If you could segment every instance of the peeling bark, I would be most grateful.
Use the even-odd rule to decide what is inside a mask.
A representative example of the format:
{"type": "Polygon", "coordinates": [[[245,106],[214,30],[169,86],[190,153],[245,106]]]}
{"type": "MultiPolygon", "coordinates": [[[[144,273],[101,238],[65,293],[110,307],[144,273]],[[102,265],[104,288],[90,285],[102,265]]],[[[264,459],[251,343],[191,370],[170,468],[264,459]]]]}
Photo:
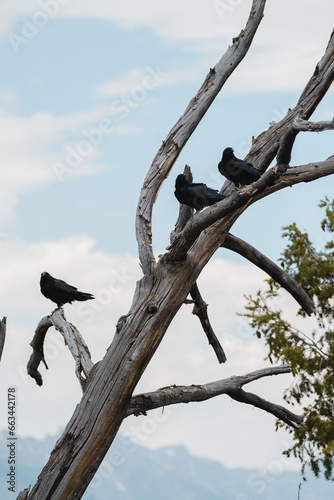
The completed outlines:
{"type": "Polygon", "coordinates": [[[65,343],[68,347],[75,361],[75,372],[78,378],[82,388],[84,390],[87,378],[93,366],[89,350],[80,333],[74,325],[66,321],[63,308],[57,308],[52,314],[46,317],[42,318],[37,327],[33,339],[30,344],[33,348],[33,352],[27,365],[28,374],[33,378],[40,387],[43,383],[42,376],[38,369],[40,362],[43,362],[47,370],[48,367],[44,357],[44,343],[46,334],[49,328],[53,326],[63,335],[65,343]]]}
{"type": "Polygon", "coordinates": [[[27,365],[27,371],[30,376],[35,379],[37,385],[42,386],[43,382],[42,376],[38,369],[40,363],[43,362],[47,370],[48,367],[44,357],[44,343],[46,334],[48,330],[52,325],[52,323],[49,317],[44,317],[38,324],[36,329],[35,334],[30,344],[33,349],[33,353],[32,353],[27,365]]]}

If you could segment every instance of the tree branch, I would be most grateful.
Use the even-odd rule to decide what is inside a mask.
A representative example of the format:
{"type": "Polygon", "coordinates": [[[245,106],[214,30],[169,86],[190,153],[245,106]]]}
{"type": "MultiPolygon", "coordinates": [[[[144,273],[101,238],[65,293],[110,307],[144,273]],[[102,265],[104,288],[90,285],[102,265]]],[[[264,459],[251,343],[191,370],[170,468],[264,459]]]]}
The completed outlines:
{"type": "Polygon", "coordinates": [[[297,415],[285,408],[280,405],[275,404],[260,397],[252,393],[246,392],[239,388],[226,393],[234,400],[244,403],[252,405],[258,408],[266,411],[272,414],[284,422],[291,427],[297,429],[303,422],[303,416],[297,415]]]}
{"type": "Polygon", "coordinates": [[[75,372],[84,391],[85,387],[88,375],[93,366],[89,349],[80,333],[74,325],[68,322],[65,317],[63,308],[57,308],[50,317],[51,320],[55,328],[63,335],[65,343],[68,347],[75,361],[75,372]]]}
{"type": "Polygon", "coordinates": [[[193,314],[197,315],[200,320],[201,324],[210,344],[214,350],[218,359],[219,363],[224,363],[227,359],[224,351],[220,343],[213,330],[208,317],[207,310],[207,305],[203,299],[200,293],[196,282],[190,290],[190,294],[194,302],[193,314]]]}
{"type": "Polygon", "coordinates": [[[236,376],[203,385],[179,386],[172,386],[163,388],[153,392],[136,395],[132,397],[131,402],[125,416],[145,414],[148,411],[154,409],[174,404],[196,402],[204,401],[223,394],[227,394],[233,399],[262,409],[272,414],[294,428],[302,424],[303,420],[302,416],[296,415],[285,408],[265,400],[254,394],[245,392],[240,388],[244,385],[264,377],[282,374],[291,372],[290,366],[286,365],[266,368],[241,376],[236,376]]]}
{"type": "MultiPolygon", "coordinates": [[[[323,98],[333,81],[334,77],[334,30],[331,34],[329,42],[323,56],[316,66],[313,74],[306,85],[296,105],[292,110],[290,109],[285,117],[277,123],[273,122],[267,130],[263,132],[254,140],[250,151],[245,160],[255,163],[260,172],[264,172],[268,167],[275,157],[277,153],[283,138],[290,140],[290,152],[297,132],[294,128],[294,120],[301,118],[307,121],[323,98]]],[[[289,152],[287,148],[284,154],[277,158],[277,164],[289,164],[289,152]]]]}
{"type": "Polygon", "coordinates": [[[290,163],[291,159],[291,153],[294,143],[295,139],[297,135],[300,131],[314,131],[318,132],[326,130],[334,130],[334,121],[311,122],[305,119],[304,109],[301,109],[298,115],[296,115],[293,121],[286,131],[280,142],[280,144],[277,155],[277,164],[282,167],[284,164],[285,170],[290,163]]]}
{"type": "Polygon", "coordinates": [[[163,182],[171,169],[180,152],[228,78],[246,55],[263,15],[265,0],[253,0],[251,11],[245,28],[234,41],[233,45],[229,47],[224,55],[215,66],[214,70],[209,72],[202,86],[196,95],[190,102],[184,113],[171,130],[154,159],[145,179],[141,192],[137,209],[136,222],[136,231],[140,261],[144,274],[150,275],[156,265],[151,242],[152,235],[151,224],[153,205],[163,182]]]}
{"type": "Polygon", "coordinates": [[[324,121],[314,122],[306,120],[300,117],[296,117],[293,123],[293,128],[297,131],[306,131],[317,132],[329,130],[333,130],[334,128],[334,119],[330,121],[324,121]]]}
{"type": "Polygon", "coordinates": [[[69,348],[75,361],[75,372],[84,391],[88,375],[93,366],[89,350],[80,333],[73,324],[66,321],[63,308],[58,308],[49,316],[42,318],[37,327],[32,341],[30,344],[33,348],[33,352],[27,365],[28,374],[35,379],[37,384],[41,386],[43,382],[42,377],[37,368],[42,360],[48,370],[48,367],[44,358],[44,344],[45,336],[49,328],[53,326],[63,335],[65,343],[69,348]]]}
{"type": "MultiPolygon", "coordinates": [[[[194,211],[191,207],[180,203],[179,206],[179,212],[177,221],[173,230],[170,235],[170,242],[172,242],[175,237],[184,227],[190,218],[194,211]]],[[[193,182],[193,178],[190,167],[186,164],[183,173],[189,182],[193,182]]]]}
{"type": "Polygon", "coordinates": [[[211,254],[222,244],[232,225],[246,208],[252,203],[280,189],[301,182],[307,182],[333,173],[332,163],[331,159],[317,164],[311,164],[298,172],[292,169],[287,170],[294,138],[297,133],[293,128],[293,124],[296,118],[308,119],[324,96],[334,79],[334,30],[324,55],[317,65],[316,69],[301,95],[294,109],[288,111],[287,115],[277,124],[272,123],[267,131],[260,134],[254,141],[246,160],[254,163],[260,172],[264,172],[260,179],[238,194],[233,190],[231,195],[231,181],[226,181],[221,191],[222,193],[230,196],[217,204],[193,215],[184,228],[174,239],[172,243],[168,248],[170,251],[166,258],[172,261],[184,260],[188,251],[196,242],[196,247],[203,245],[203,238],[195,242],[204,231],[205,242],[212,241],[210,249],[211,254]],[[265,171],[277,154],[277,166],[267,172],[265,171]],[[313,170],[312,165],[318,170],[313,170]]]}
{"type": "Polygon", "coordinates": [[[334,55],[334,29],[330,35],[330,39],[326,48],[324,55],[316,66],[313,74],[303,91],[298,101],[297,105],[304,111],[303,118],[308,119],[312,114],[326,93],[332,83],[334,71],[333,59],[334,55]]]}
{"type": "Polygon", "coordinates": [[[271,186],[270,186],[262,193],[257,194],[254,198],[255,201],[274,192],[276,192],[282,189],[304,182],[308,182],[330,175],[334,173],[334,155],[323,161],[306,164],[298,166],[289,167],[283,176],[279,179],[271,186]]]}
{"type": "Polygon", "coordinates": [[[30,344],[33,349],[33,353],[32,353],[27,365],[27,371],[30,376],[35,379],[37,385],[41,386],[43,383],[42,376],[38,369],[40,362],[43,362],[47,370],[48,367],[44,357],[44,344],[45,336],[48,330],[52,325],[52,323],[49,316],[42,318],[42,319],[37,326],[34,336],[30,344]]]}
{"type": "Polygon", "coordinates": [[[8,318],[4,317],[3,318],[0,322],[0,362],[1,360],[5,342],[6,334],[6,325],[7,319],[8,318]]]}
{"type": "Polygon", "coordinates": [[[19,493],[16,500],[27,500],[29,493],[29,491],[31,486],[30,484],[28,488],[26,488],[20,492],[19,493]]]}
{"type": "Polygon", "coordinates": [[[216,222],[221,221],[224,225],[224,218],[229,215],[229,219],[225,221],[225,229],[219,228],[219,236],[222,240],[219,246],[222,245],[230,227],[243,211],[251,204],[281,189],[303,182],[308,182],[334,173],[334,156],[333,156],[324,161],[295,167],[291,167],[280,177],[280,171],[278,166],[274,167],[263,174],[259,180],[255,182],[250,186],[238,192],[234,191],[229,197],[204,210],[193,215],[180,233],[174,239],[172,243],[168,248],[169,252],[168,258],[172,260],[180,260],[193,245],[202,232],[212,226],[213,230],[218,232],[216,227],[213,227],[216,222]]]}
{"type": "Polygon", "coordinates": [[[309,315],[314,312],[315,306],[312,300],[298,283],[285,271],[256,249],[251,245],[241,239],[236,237],[228,233],[222,246],[236,252],[244,257],[271,276],[278,283],[290,293],[305,311],[309,315]]]}
{"type": "Polygon", "coordinates": [[[281,173],[284,173],[290,164],[293,145],[298,132],[294,127],[295,119],[292,124],[289,125],[286,129],[280,140],[276,158],[277,166],[281,169],[281,173]]]}
{"type": "Polygon", "coordinates": [[[174,239],[172,243],[168,248],[171,260],[178,260],[184,258],[184,255],[195,242],[199,235],[215,223],[227,216],[231,216],[229,222],[231,226],[232,224],[253,200],[255,192],[264,191],[267,187],[272,185],[279,175],[272,168],[269,171],[264,173],[260,178],[250,186],[240,191],[234,190],[229,197],[201,211],[194,214],[187,223],[183,229],[174,239]]]}

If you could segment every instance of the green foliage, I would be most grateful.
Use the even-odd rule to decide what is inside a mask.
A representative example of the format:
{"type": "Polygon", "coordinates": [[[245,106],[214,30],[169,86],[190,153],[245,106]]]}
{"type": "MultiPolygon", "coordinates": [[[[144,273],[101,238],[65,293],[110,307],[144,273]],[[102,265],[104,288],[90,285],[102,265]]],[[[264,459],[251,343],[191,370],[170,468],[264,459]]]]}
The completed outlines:
{"type": "Polygon", "coordinates": [[[334,236],[334,203],[325,198],[319,206],[325,210],[325,217],[321,222],[321,227],[324,232],[324,243],[321,251],[316,251],[306,232],[300,231],[294,223],[284,228],[283,237],[288,239],[288,245],[282,254],[281,265],[303,288],[313,300],[316,306],[315,316],[318,326],[306,334],[309,329],[307,316],[302,310],[298,313],[305,318],[305,331],[301,331],[283,318],[283,311],[275,309],[280,287],[273,279],[267,280],[268,288],[264,291],[258,291],[255,297],[248,296],[245,315],[255,330],[258,338],[263,338],[269,348],[268,357],[271,362],[280,362],[290,364],[294,378],[294,383],[285,393],[285,400],[293,405],[302,405],[304,417],[304,425],[292,431],[286,424],[278,421],[277,426],[288,428],[290,432],[294,432],[294,442],[292,447],[284,452],[289,456],[292,453],[301,460],[303,471],[309,463],[315,475],[319,476],[321,464],[327,479],[334,479],[334,304],[334,236]]]}

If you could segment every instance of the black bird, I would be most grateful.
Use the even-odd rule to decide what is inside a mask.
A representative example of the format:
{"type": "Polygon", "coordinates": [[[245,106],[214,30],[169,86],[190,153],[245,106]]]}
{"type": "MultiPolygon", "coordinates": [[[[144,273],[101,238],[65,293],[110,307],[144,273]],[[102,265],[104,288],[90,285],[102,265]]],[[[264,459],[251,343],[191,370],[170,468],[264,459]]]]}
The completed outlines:
{"type": "Polygon", "coordinates": [[[216,190],[212,189],[208,187],[203,183],[190,183],[186,178],[185,174],[181,174],[177,176],[175,184],[175,196],[179,202],[197,210],[200,210],[205,207],[213,204],[226,198],[226,196],[222,195],[216,190]]]}
{"type": "Polygon", "coordinates": [[[237,188],[254,182],[260,178],[261,174],[252,164],[236,158],[231,147],[229,147],[224,150],[221,161],[219,162],[218,167],[219,172],[229,180],[233,182],[237,188]]]}
{"type": "Polygon", "coordinates": [[[47,272],[42,272],[40,280],[40,284],[41,292],[44,296],[57,304],[57,307],[61,307],[66,303],[72,303],[72,301],[84,301],[94,299],[94,297],[92,294],[79,291],[74,287],[68,284],[64,281],[53,277],[47,272]]]}

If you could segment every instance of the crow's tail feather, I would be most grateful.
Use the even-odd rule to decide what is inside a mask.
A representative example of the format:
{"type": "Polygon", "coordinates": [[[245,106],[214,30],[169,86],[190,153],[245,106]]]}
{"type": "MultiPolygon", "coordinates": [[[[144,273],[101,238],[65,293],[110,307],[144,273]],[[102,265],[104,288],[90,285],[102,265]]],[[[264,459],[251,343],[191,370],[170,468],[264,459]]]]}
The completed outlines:
{"type": "Polygon", "coordinates": [[[94,296],[92,294],[88,293],[81,292],[77,292],[77,296],[76,296],[75,300],[80,301],[84,301],[92,299],[94,299],[94,296]]]}

